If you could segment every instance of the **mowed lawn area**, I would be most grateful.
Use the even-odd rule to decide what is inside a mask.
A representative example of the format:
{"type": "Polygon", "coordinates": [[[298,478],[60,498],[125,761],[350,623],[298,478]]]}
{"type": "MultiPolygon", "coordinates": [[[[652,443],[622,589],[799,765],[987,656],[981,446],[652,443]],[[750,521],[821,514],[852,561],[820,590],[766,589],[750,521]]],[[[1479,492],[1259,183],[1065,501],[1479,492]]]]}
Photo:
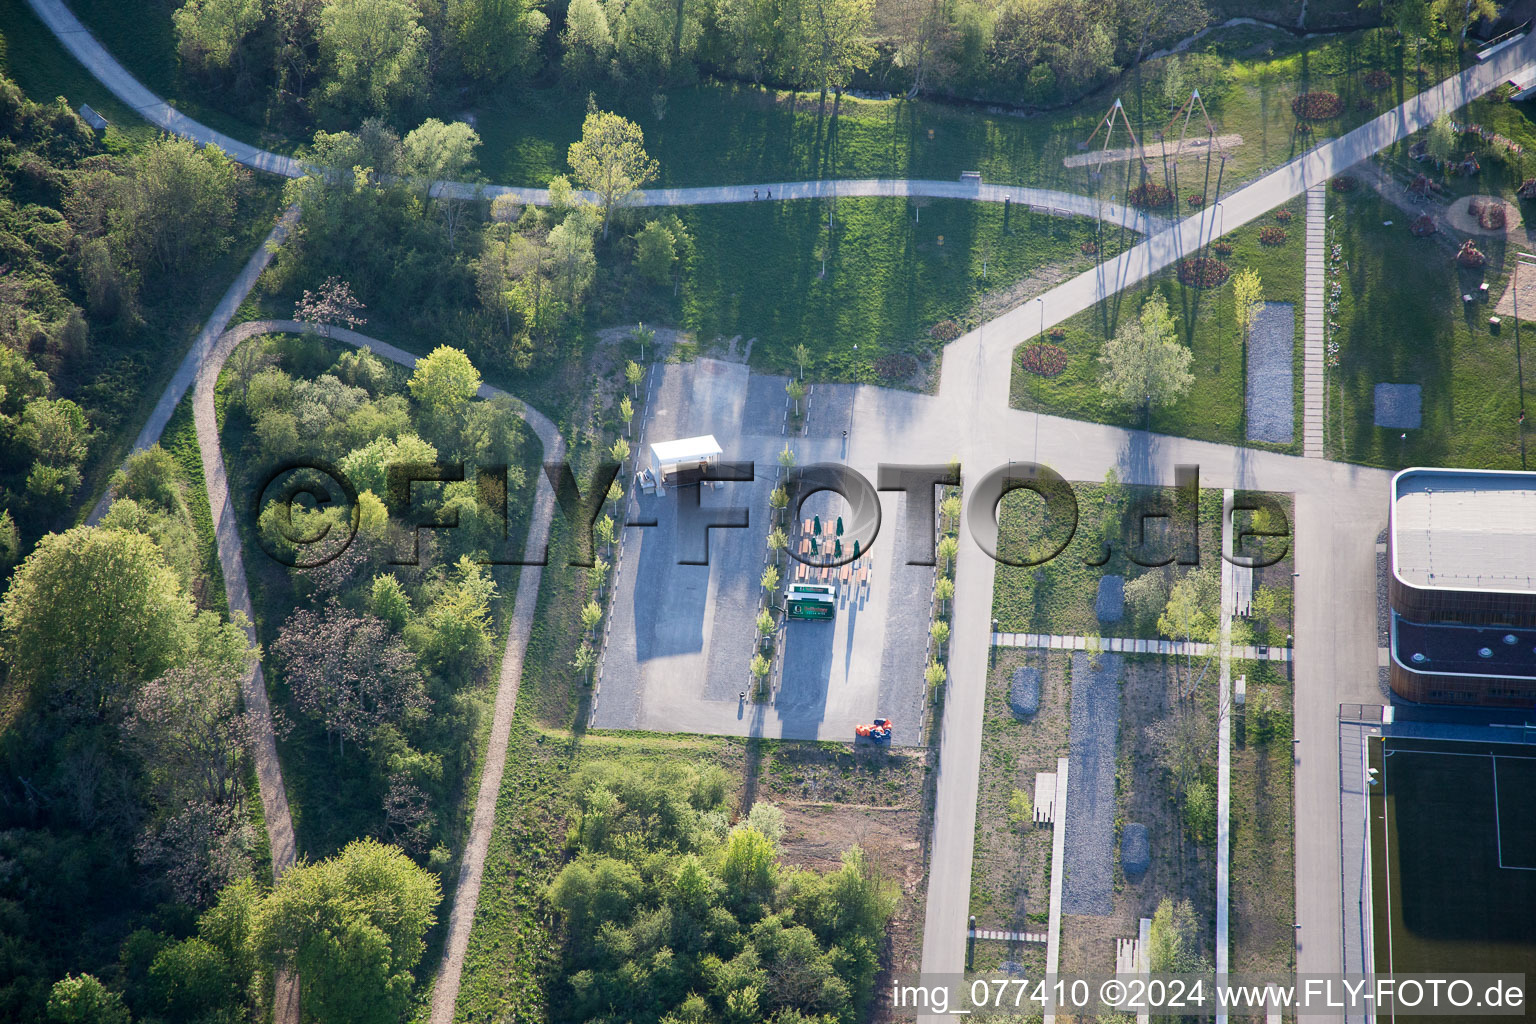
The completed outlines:
{"type": "Polygon", "coordinates": [[[1330,193],[1329,208],[1344,262],[1338,323],[1339,367],[1329,371],[1329,438],[1335,457],[1378,466],[1451,465],[1484,468],[1521,468],[1520,387],[1513,322],[1506,320],[1499,334],[1491,331],[1486,321],[1508,278],[1500,268],[1513,259],[1516,246],[1494,237],[1479,237],[1476,244],[1489,258],[1487,274],[1459,270],[1453,261],[1454,245],[1445,238],[1418,239],[1408,232],[1409,215],[1364,188],[1346,196],[1330,193]],[[1374,426],[1374,388],[1379,383],[1418,384],[1422,389],[1422,428],[1405,430],[1374,426]],[[1463,289],[1475,293],[1480,280],[1489,281],[1490,303],[1462,305],[1463,289]]]}
{"type": "MultiPolygon", "coordinates": [[[[1212,289],[1187,287],[1179,282],[1176,265],[1157,274],[1149,283],[1124,292],[1064,322],[1065,337],[1045,339],[1067,350],[1068,364],[1060,375],[1049,379],[1024,370],[1015,355],[1011,394],[1012,406],[1070,417],[1212,441],[1245,445],[1246,362],[1242,338],[1235,321],[1232,280],[1212,289]],[[1137,316],[1154,289],[1163,295],[1177,321],[1181,340],[1193,350],[1193,384],[1176,403],[1152,409],[1150,420],[1143,409],[1108,401],[1100,388],[1100,352],[1121,323],[1137,316]]],[[[1233,275],[1246,267],[1261,275],[1265,300],[1295,304],[1294,368],[1296,440],[1290,445],[1254,444],[1279,451],[1298,451],[1300,446],[1305,200],[1299,197],[1277,209],[1289,211],[1292,219],[1283,223],[1272,213],[1216,240],[1232,246],[1230,255],[1219,255],[1214,246],[1208,254],[1226,264],[1233,275]],[[1267,245],[1258,239],[1265,228],[1280,228],[1287,236],[1281,244],[1267,245]]],[[[1020,348],[1039,339],[1034,335],[1019,339],[1020,348]]]]}
{"type": "MultiPolygon", "coordinates": [[[[1078,151],[1115,99],[1120,97],[1150,147],[1173,113],[1161,98],[1159,61],[1151,61],[1092,96],[1063,109],[1035,111],[917,101],[828,98],[737,83],[708,81],[656,91],[629,83],[509,85],[483,95],[437,100],[430,115],[450,119],[472,114],[483,143],[480,168],[488,180],[502,184],[541,185],[565,169],[566,147],[578,137],[590,92],[601,106],[634,119],[645,131],[648,151],[661,162],[661,186],[681,186],[866,176],[954,179],[964,170],[980,170],[988,180],[1088,192],[1094,188],[1085,168],[1063,168],[1062,158],[1078,151]]],[[[1331,90],[1345,101],[1345,114],[1317,126],[1318,139],[1337,135],[1457,69],[1458,57],[1449,45],[1424,50],[1424,79],[1411,71],[1412,54],[1383,29],[1304,39],[1268,27],[1242,25],[1213,31],[1190,48],[1230,59],[1224,79],[1201,88],[1220,131],[1241,134],[1245,141],[1228,163],[1227,174],[1240,181],[1291,158],[1301,149],[1289,103],[1299,90],[1331,90]],[[1363,86],[1366,71],[1387,70],[1394,83],[1378,93],[1363,86]]],[[[229,110],[227,97],[182,73],[170,16],[178,0],[127,5],[111,0],[72,0],[71,7],[130,71],[185,112],[230,135],[288,152],[308,136],[308,130],[255,109],[229,110]]],[[[19,0],[0,0],[8,36],[46,32],[19,0]]],[[[1105,193],[1115,192],[1116,175],[1105,173],[1105,193]]]]}
{"type": "MultiPolygon", "coordinates": [[[[966,328],[990,295],[1016,288],[1027,278],[1037,277],[1031,292],[1093,266],[1098,258],[1083,251],[1095,238],[1095,222],[1085,218],[1064,219],[1013,209],[1004,235],[1002,206],[954,200],[866,199],[697,207],[679,211],[697,249],[681,287],[680,323],[706,345],[721,336],[755,337],[753,364],[782,371],[793,366],[792,349],[802,342],[812,353],[813,376],[895,384],[918,366],[909,360],[882,361],[891,354],[911,354],[928,364],[942,344],[928,335],[935,322],[950,318],[966,328]]],[[[1111,254],[1138,237],[1115,229],[1101,245],[1111,254]]]]}

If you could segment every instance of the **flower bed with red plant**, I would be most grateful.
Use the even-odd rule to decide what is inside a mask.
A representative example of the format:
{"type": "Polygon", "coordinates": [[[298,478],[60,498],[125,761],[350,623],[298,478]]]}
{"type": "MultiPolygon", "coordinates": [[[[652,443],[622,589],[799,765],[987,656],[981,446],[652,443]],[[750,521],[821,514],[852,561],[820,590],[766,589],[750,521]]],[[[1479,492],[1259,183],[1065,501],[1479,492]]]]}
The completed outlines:
{"type": "Polygon", "coordinates": [[[944,342],[949,342],[955,340],[963,333],[960,325],[951,319],[946,319],[935,324],[930,330],[930,335],[937,340],[944,342]]]}
{"type": "Polygon", "coordinates": [[[1284,229],[1274,225],[1266,225],[1259,231],[1259,240],[1261,244],[1269,246],[1277,246],[1283,244],[1288,236],[1284,229]]]}
{"type": "Polygon", "coordinates": [[[1419,217],[1410,227],[1411,233],[1417,237],[1427,237],[1436,233],[1437,225],[1432,216],[1426,214],[1419,217]]]}
{"type": "Polygon", "coordinates": [[[1097,242],[1091,239],[1081,243],[1080,250],[1085,255],[1096,255],[1099,250],[1097,242]]]}
{"type": "Polygon", "coordinates": [[[1058,325],[1051,328],[1047,332],[1049,337],[1055,341],[1060,341],[1066,337],[1066,328],[1058,325]]]}
{"type": "Polygon", "coordinates": [[[1216,287],[1224,283],[1230,275],[1230,268],[1220,260],[1207,257],[1192,257],[1180,261],[1178,269],[1178,279],[1186,286],[1204,288],[1216,287]]]}
{"type": "Polygon", "coordinates": [[[893,381],[908,378],[918,370],[917,360],[912,356],[907,354],[889,354],[876,359],[873,365],[876,373],[883,379],[893,381]]]}
{"type": "Polygon", "coordinates": [[[1346,175],[1341,175],[1333,178],[1331,184],[1334,191],[1338,193],[1345,194],[1352,192],[1358,187],[1358,182],[1356,178],[1346,175]]]}
{"type": "Polygon", "coordinates": [[[1023,369],[1043,377],[1054,377],[1060,375],[1066,367],[1069,357],[1064,349],[1054,344],[1038,342],[1026,346],[1021,354],[1021,364],[1023,369]]]}
{"type": "Polygon", "coordinates": [[[1328,119],[1339,116],[1343,111],[1343,103],[1337,95],[1331,92],[1320,91],[1299,94],[1292,101],[1293,115],[1304,121],[1328,119]]]}
{"type": "Polygon", "coordinates": [[[1204,206],[1205,198],[1203,194],[1190,194],[1187,199],[1189,206],[1197,208],[1204,206]]]}
{"type": "Polygon", "coordinates": [[[1135,206],[1146,208],[1160,208],[1169,205],[1173,202],[1173,195],[1170,189],[1162,185],[1148,182],[1131,188],[1127,195],[1128,202],[1135,206]]]}
{"type": "Polygon", "coordinates": [[[1383,70],[1378,69],[1368,72],[1364,77],[1364,83],[1369,90],[1380,91],[1387,89],[1393,83],[1390,74],[1383,70]]]}
{"type": "Polygon", "coordinates": [[[1233,251],[1233,247],[1230,243],[1223,241],[1217,241],[1211,244],[1211,250],[1221,256],[1230,256],[1233,251]]]}
{"type": "Polygon", "coordinates": [[[1274,216],[1276,220],[1282,223],[1286,223],[1292,220],[1294,215],[1292,210],[1282,208],[1274,211],[1274,216]]]}

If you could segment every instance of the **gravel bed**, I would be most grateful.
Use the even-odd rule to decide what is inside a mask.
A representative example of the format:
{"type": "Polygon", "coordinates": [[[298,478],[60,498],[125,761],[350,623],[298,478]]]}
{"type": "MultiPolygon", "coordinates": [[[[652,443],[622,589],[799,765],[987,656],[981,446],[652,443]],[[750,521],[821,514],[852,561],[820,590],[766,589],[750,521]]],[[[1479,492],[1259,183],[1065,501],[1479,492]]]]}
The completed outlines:
{"type": "Polygon", "coordinates": [[[1128,823],[1123,829],[1121,843],[1121,857],[1122,867],[1126,875],[1133,878],[1144,874],[1150,866],[1150,842],[1149,831],[1146,825],[1139,823],[1128,823]]]}
{"type": "Polygon", "coordinates": [[[1107,574],[1100,579],[1095,602],[1095,612],[1099,621],[1106,623],[1118,622],[1122,618],[1124,610],[1124,576],[1117,574],[1107,574]]]}
{"type": "Polygon", "coordinates": [[[1009,699],[1011,709],[1016,717],[1023,719],[1034,716],[1039,710],[1041,694],[1041,671],[1037,667],[1021,666],[1012,675],[1009,699]]]}
{"type": "Polygon", "coordinates": [[[1266,302],[1260,311],[1250,332],[1247,350],[1247,370],[1246,419],[1248,440],[1287,444],[1294,440],[1294,375],[1295,315],[1294,304],[1287,302],[1266,302]]]}
{"type": "Polygon", "coordinates": [[[1374,421],[1376,426],[1397,429],[1415,429],[1421,427],[1421,386],[1416,384],[1401,384],[1379,383],[1374,388],[1374,421]]]}
{"type": "Polygon", "coordinates": [[[1072,663],[1070,745],[1064,852],[1063,913],[1106,916],[1112,913],[1115,804],[1115,761],[1120,717],[1122,657],[1118,654],[1100,653],[1097,668],[1088,652],[1074,652],[1072,663]]]}

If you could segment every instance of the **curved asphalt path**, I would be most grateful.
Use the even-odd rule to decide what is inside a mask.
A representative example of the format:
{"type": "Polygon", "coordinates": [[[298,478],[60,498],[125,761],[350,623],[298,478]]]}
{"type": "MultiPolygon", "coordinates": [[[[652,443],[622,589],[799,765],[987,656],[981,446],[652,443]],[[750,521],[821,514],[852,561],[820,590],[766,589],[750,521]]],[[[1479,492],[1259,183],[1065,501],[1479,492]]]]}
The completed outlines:
{"type": "MultiPolygon", "coordinates": [[[[772,193],[775,200],[851,197],[932,197],[1002,203],[1006,198],[1054,215],[1099,217],[1111,223],[1145,233],[1165,228],[1167,221],[1143,211],[1066,192],[1031,188],[919,179],[850,179],[825,181],[773,182],[728,186],[641,190],[629,199],[629,205],[656,207],[753,202],[755,192],[772,193]]],[[[202,144],[214,144],[242,165],[292,178],[303,176],[309,168],[300,160],[261,149],[216,131],[184,115],[135,79],[60,0],[27,0],[30,7],[72,55],[125,104],[162,129],[202,144]]],[[[512,196],[522,202],[544,206],[549,204],[548,189],[445,181],[435,183],[432,194],[460,198],[512,196]]]]}

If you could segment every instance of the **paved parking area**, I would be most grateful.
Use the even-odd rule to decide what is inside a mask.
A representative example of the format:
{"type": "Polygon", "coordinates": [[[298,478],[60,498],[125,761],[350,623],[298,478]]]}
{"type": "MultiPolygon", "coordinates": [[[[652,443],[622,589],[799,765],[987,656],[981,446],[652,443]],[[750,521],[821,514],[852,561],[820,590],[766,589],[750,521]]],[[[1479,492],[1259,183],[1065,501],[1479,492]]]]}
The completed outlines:
{"type": "MultiPolygon", "coordinates": [[[[851,386],[818,386],[812,394],[808,436],[784,437],[785,377],[750,374],[743,364],[704,359],[688,364],[657,367],[641,441],[634,448],[644,458],[652,442],[712,432],[723,449],[722,460],[751,460],[757,469],[754,482],[669,490],[665,496],[638,496],[635,520],[655,518],[657,526],[626,528],[593,723],[594,727],[815,739],[849,739],[855,724],[880,716],[896,719],[896,743],[919,743],[932,567],[908,566],[899,528],[905,513],[903,494],[882,494],[883,521],[876,542],[864,553],[871,577],[866,587],[840,583],[837,618],[831,622],[789,621],[781,632],[782,668],[769,703],[741,705],[737,694],[748,689],[767,533],[774,523],[768,497],[779,479],[778,454],[789,439],[800,463],[844,461],[856,392],[851,386]],[[699,517],[722,518],[726,509],[745,509],[750,520],[747,529],[708,529],[708,565],[679,564],[679,557],[699,550],[699,517]]],[[[801,515],[831,524],[844,509],[839,496],[825,491],[808,500],[801,515]]],[[[869,465],[853,464],[873,482],[877,468],[873,457],[869,465]]],[[[791,508],[784,526],[793,539],[799,533],[791,508]]]]}

